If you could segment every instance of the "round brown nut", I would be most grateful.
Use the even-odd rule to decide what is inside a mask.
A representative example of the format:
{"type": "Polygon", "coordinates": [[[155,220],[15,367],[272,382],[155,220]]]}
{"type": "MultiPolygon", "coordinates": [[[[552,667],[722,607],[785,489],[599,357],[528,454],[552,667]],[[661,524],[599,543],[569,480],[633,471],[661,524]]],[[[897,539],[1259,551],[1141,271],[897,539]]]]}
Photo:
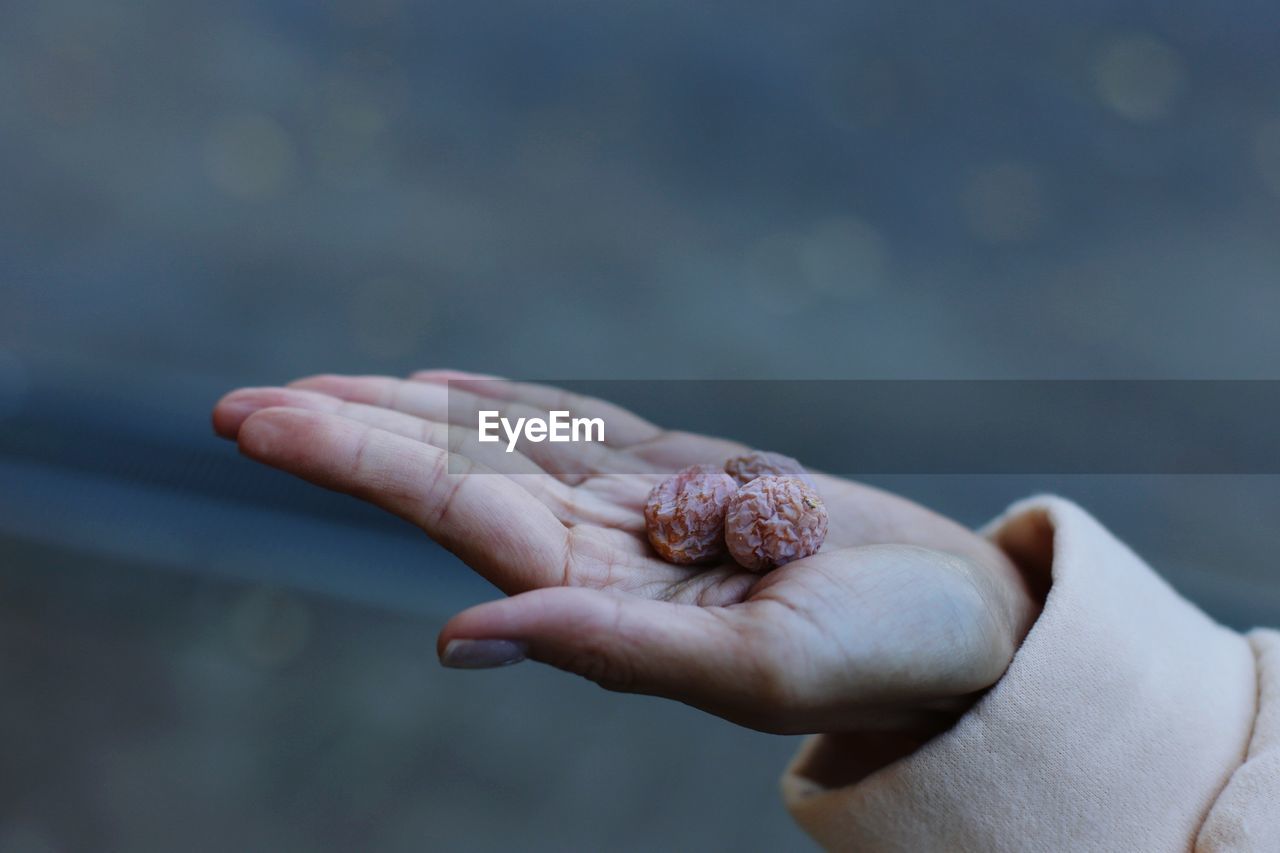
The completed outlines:
{"type": "Polygon", "coordinates": [[[785,476],[796,477],[812,488],[817,486],[798,460],[778,453],[753,450],[728,460],[723,467],[741,486],[761,476],[785,476]]]}
{"type": "Polygon", "coordinates": [[[817,492],[796,477],[761,476],[740,487],[730,500],[726,511],[725,536],[727,547],[735,561],[748,570],[761,572],[816,553],[824,541],[828,526],[828,513],[817,492]]]}
{"type": "Polygon", "coordinates": [[[649,541],[662,558],[670,562],[685,565],[710,561],[725,556],[724,531],[725,507],[738,485],[723,471],[714,465],[696,465],[684,469],[663,481],[652,489],[646,502],[644,512],[649,541]]]}

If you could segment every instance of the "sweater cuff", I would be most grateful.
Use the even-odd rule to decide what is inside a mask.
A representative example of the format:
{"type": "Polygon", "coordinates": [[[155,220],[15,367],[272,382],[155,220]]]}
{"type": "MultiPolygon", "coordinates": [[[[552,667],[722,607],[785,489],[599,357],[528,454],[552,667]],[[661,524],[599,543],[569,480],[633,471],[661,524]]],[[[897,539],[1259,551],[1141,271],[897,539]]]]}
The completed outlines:
{"type": "Polygon", "coordinates": [[[1001,680],[950,729],[909,754],[843,788],[826,788],[808,778],[807,769],[831,763],[830,743],[822,735],[808,740],[783,777],[783,796],[794,818],[825,848],[845,850],[962,850],[1095,849],[1186,850],[1192,846],[1216,799],[1245,757],[1258,705],[1254,652],[1245,638],[1216,624],[1184,599],[1078,506],[1059,498],[1041,497],[1017,504],[987,532],[1028,574],[1045,573],[1050,587],[1044,608],[1001,680]]]}
{"type": "Polygon", "coordinates": [[[1274,848],[1280,838],[1280,759],[1280,632],[1273,630],[1256,630],[1247,635],[1257,662],[1259,708],[1245,762],[1232,776],[1201,830],[1196,846],[1198,853],[1217,853],[1221,851],[1256,851],[1274,848]]]}

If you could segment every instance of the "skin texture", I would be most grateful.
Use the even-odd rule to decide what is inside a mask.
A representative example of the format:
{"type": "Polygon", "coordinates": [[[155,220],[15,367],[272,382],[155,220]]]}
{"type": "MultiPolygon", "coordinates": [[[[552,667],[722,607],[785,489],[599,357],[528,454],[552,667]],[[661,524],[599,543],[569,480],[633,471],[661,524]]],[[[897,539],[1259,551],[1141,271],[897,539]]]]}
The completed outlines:
{"type": "Polygon", "coordinates": [[[683,467],[746,453],[748,448],[727,440],[663,429],[613,405],[542,386],[505,382],[454,371],[426,371],[407,379],[318,375],[278,388],[241,389],[222,398],[213,414],[214,428],[252,459],[373,503],[418,526],[509,596],[459,612],[441,630],[438,650],[448,658],[467,648],[467,666],[486,648],[521,649],[528,657],[591,679],[609,689],[669,697],[754,729],[772,732],[898,733],[906,743],[948,725],[1001,675],[1039,610],[1017,569],[1001,551],[967,529],[902,498],[847,480],[812,472],[831,519],[823,551],[760,576],[727,561],[693,569],[661,561],[646,541],[642,507],[653,485],[683,467]],[[515,417],[568,408],[575,416],[606,418],[608,444],[529,444],[515,461],[498,446],[474,441],[475,411],[484,408],[515,417]],[[502,474],[491,471],[485,458],[502,462],[502,474]],[[462,429],[447,430],[451,415],[462,429]]]}

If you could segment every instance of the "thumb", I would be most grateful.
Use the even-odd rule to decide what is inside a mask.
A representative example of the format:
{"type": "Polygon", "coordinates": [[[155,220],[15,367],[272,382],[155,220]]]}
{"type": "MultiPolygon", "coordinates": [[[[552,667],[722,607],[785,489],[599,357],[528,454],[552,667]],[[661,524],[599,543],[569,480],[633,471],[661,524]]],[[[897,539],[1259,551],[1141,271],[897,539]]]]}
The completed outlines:
{"type": "Polygon", "coordinates": [[[749,622],[731,608],[675,604],[585,588],[558,587],[540,589],[469,608],[448,621],[437,642],[441,661],[446,666],[478,668],[517,662],[525,656],[587,678],[610,690],[650,694],[680,700],[723,716],[740,717],[733,709],[744,705],[759,713],[762,699],[776,694],[777,669],[749,629],[749,622]]]}

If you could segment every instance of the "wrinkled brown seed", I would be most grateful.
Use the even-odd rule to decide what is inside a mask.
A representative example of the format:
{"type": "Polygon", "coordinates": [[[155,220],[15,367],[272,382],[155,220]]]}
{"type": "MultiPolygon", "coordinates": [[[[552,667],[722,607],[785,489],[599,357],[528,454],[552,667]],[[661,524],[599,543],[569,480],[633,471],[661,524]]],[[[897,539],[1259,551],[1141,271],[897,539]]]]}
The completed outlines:
{"type": "Polygon", "coordinates": [[[723,468],[740,485],[744,485],[752,480],[762,476],[790,476],[798,478],[811,487],[816,487],[814,482],[798,460],[778,453],[754,450],[728,460],[723,468]]]}
{"type": "Polygon", "coordinates": [[[649,541],[662,558],[670,562],[684,565],[711,561],[725,556],[724,525],[726,505],[737,487],[736,482],[717,465],[695,465],[683,470],[661,482],[651,490],[645,505],[644,513],[649,541]]]}
{"type": "Polygon", "coordinates": [[[816,553],[824,541],[828,525],[828,512],[814,489],[796,477],[763,476],[754,479],[739,488],[731,498],[725,512],[724,532],[727,548],[735,561],[748,570],[762,572],[816,553]]]}

